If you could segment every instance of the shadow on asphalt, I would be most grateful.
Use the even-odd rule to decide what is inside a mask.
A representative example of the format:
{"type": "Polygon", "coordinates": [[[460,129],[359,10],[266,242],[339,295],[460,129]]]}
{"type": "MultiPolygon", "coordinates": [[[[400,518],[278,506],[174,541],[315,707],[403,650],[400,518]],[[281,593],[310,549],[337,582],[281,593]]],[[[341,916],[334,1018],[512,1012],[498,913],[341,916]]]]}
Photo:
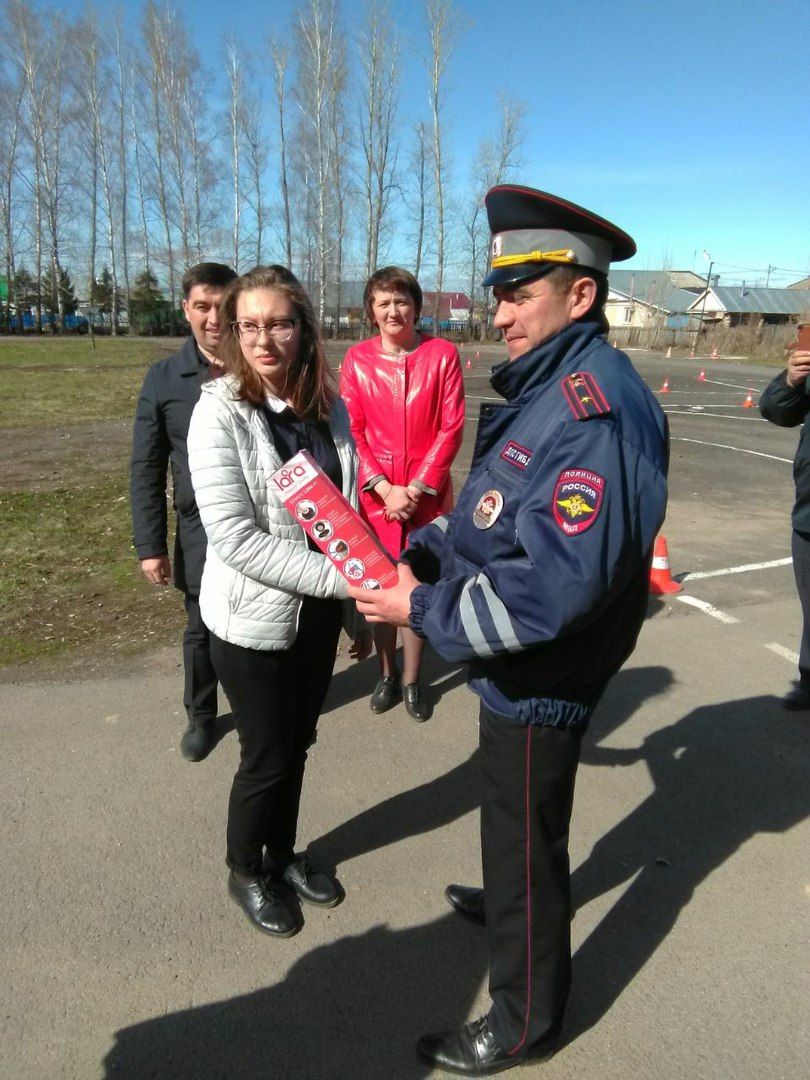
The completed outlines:
{"type": "MultiPolygon", "coordinates": [[[[583,745],[582,760],[590,766],[615,768],[645,761],[656,790],[598,842],[573,877],[573,896],[577,909],[624,882],[633,882],[575,953],[574,983],[562,1040],[568,1043],[600,1020],[662,942],[702,881],[758,832],[783,832],[804,818],[810,808],[810,793],[801,767],[809,736],[806,722],[783,711],[775,698],[764,696],[699,708],[630,749],[601,746],[641,705],[672,687],[672,672],[661,666],[620,672],[606,694],[583,745]]],[[[423,1032],[464,1022],[487,969],[482,932],[450,913],[431,923],[398,931],[383,925],[314,949],[295,963],[282,983],[263,991],[149,1020],[120,1030],[105,1061],[105,1076],[141,1080],[235,1080],[247,1077],[306,1080],[420,1080],[432,1071],[414,1058],[413,1042],[423,1032]]],[[[477,805],[478,779],[475,755],[446,774],[383,802],[335,828],[310,846],[335,863],[441,826],[477,805]]]]}
{"type": "MultiPolygon", "coordinates": [[[[696,709],[671,726],[653,732],[635,749],[613,749],[597,745],[624,720],[620,700],[597,716],[583,750],[583,761],[593,766],[617,768],[643,761],[648,768],[656,790],[596,844],[589,857],[573,874],[572,889],[577,908],[623,883],[632,882],[574,956],[573,993],[564,1029],[567,1042],[600,1021],[670,932],[701,883],[750,839],[760,833],[782,833],[804,820],[810,810],[810,794],[804,765],[810,733],[806,720],[786,712],[774,696],[759,696],[696,709]]],[[[711,986],[715,974],[707,969],[707,981],[711,986]]]]}

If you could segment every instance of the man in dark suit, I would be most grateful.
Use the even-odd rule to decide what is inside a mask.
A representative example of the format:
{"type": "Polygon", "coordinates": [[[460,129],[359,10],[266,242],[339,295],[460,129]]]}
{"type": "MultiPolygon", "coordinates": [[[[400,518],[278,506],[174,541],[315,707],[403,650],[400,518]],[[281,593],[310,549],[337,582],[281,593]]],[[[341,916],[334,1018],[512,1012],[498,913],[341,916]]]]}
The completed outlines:
{"type": "Polygon", "coordinates": [[[216,357],[221,331],[217,309],[226,287],[237,275],[230,267],[216,263],[201,263],[191,267],[182,278],[184,314],[191,327],[191,335],[180,351],[153,364],[148,370],[139,396],[134,426],[131,466],[131,501],[135,549],[145,578],[157,586],[169,585],[173,573],[167,545],[167,468],[171,466],[174,509],[177,517],[174,553],[174,586],[184,593],[187,622],[183,643],[185,683],[184,702],[189,724],[180,742],[182,756],[191,761],[201,761],[211,749],[213,724],[217,715],[217,681],[210,659],[208,631],[199,615],[199,593],[206,548],[206,536],[200,520],[189,473],[186,444],[190,418],[204,382],[221,372],[216,357]]]}

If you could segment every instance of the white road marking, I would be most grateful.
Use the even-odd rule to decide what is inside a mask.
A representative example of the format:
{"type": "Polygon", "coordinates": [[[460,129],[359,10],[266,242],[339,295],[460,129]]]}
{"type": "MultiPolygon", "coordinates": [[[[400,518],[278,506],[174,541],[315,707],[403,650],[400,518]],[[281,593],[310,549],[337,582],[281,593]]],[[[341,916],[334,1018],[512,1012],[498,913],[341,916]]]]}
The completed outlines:
{"type": "Polygon", "coordinates": [[[798,654],[775,642],[766,643],[764,647],[784,659],[790,662],[794,666],[798,665],[799,659],[798,654]]]}
{"type": "Polygon", "coordinates": [[[671,441],[680,441],[724,449],[766,458],[777,461],[792,464],[792,459],[743,448],[685,437],[677,437],[673,436],[671,441]]]}
{"type": "Polygon", "coordinates": [[[685,573],[679,580],[683,581],[687,580],[691,581],[711,578],[733,574],[784,566],[792,564],[792,557],[786,557],[781,559],[720,569],[708,572],[685,573]]]}
{"type": "Polygon", "coordinates": [[[679,594],[675,598],[681,602],[698,609],[710,616],[727,625],[731,625],[739,623],[738,619],[729,615],[707,602],[688,595],[679,594]]]}

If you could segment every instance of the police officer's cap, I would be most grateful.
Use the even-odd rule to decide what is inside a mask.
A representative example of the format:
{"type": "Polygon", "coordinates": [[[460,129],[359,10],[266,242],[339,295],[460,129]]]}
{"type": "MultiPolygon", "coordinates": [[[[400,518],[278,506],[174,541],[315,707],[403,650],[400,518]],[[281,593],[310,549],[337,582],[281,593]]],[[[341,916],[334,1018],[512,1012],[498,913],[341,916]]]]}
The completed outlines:
{"type": "Polygon", "coordinates": [[[485,200],[492,240],[492,269],[483,282],[486,286],[514,284],[525,279],[539,277],[557,266],[566,265],[607,273],[611,262],[631,258],[636,252],[636,244],[629,235],[608,221],[577,205],[551,194],[531,188],[513,185],[499,185],[489,190],[485,200]]]}

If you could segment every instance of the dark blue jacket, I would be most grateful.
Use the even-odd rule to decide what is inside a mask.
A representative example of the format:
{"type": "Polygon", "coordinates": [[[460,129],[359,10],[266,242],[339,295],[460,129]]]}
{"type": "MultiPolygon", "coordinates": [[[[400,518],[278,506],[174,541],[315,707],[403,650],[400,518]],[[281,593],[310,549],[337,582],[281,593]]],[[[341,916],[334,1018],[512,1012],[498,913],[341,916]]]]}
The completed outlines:
{"type": "Polygon", "coordinates": [[[810,534],[810,437],[806,425],[807,416],[810,412],[810,387],[806,382],[797,387],[791,387],[786,383],[787,370],[778,373],[763,392],[759,404],[762,417],[779,426],[792,427],[803,425],[794,459],[793,474],[796,496],[791,518],[793,529],[803,534],[810,534]]]}
{"type": "Polygon", "coordinates": [[[167,555],[167,469],[171,466],[173,507],[177,516],[173,566],[174,585],[192,596],[198,596],[207,543],[191,484],[186,443],[191,415],[200,396],[202,384],[209,379],[210,369],[191,335],[178,352],[151,365],[146,374],[137,405],[133,434],[131,462],[131,503],[134,546],[139,559],[167,555]]]}
{"type": "Polygon", "coordinates": [[[667,496],[668,436],[666,419],[654,397],[624,354],[610,347],[596,323],[575,323],[521,358],[493,369],[492,385],[506,403],[482,405],[470,474],[452,513],[413,533],[405,558],[423,583],[411,595],[411,624],[446,660],[470,662],[470,684],[492,711],[517,721],[568,727],[584,725],[608,681],[631,653],[647,609],[649,567],[654,541],[664,517],[667,496]]]}

